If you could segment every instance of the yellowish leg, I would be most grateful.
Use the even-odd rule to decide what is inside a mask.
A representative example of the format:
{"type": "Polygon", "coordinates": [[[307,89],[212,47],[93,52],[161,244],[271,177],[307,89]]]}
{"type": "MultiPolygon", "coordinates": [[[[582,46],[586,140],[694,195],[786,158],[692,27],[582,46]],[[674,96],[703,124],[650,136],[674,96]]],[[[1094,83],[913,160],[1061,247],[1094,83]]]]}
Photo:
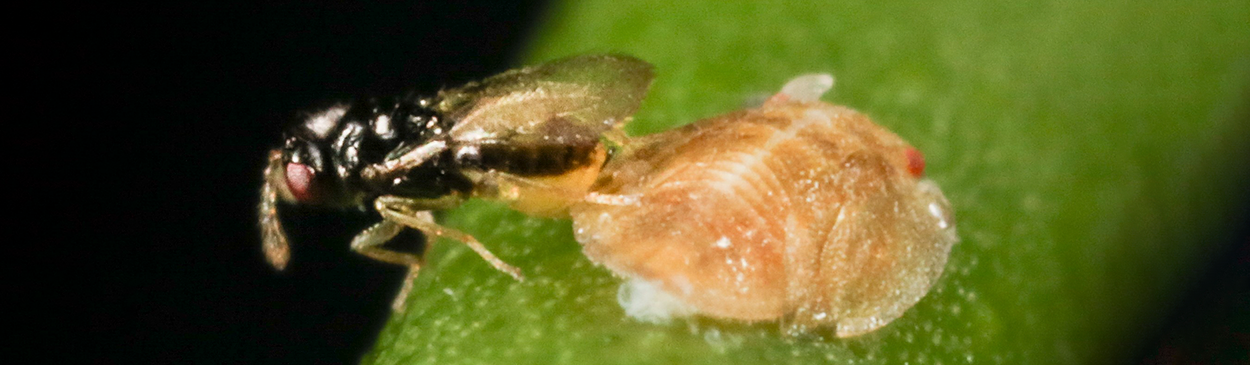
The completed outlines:
{"type": "Polygon", "coordinates": [[[359,233],[351,242],[351,249],[361,254],[377,260],[389,263],[408,266],[420,266],[421,258],[412,254],[399,252],[387,249],[381,246],[397,235],[404,227],[392,221],[385,220],[359,233]]]}
{"type": "Polygon", "coordinates": [[[401,312],[412,288],[413,282],[420,270],[423,261],[421,257],[408,253],[399,252],[387,249],[381,246],[401,232],[404,227],[390,220],[385,220],[359,233],[352,241],[351,249],[356,252],[379,261],[407,266],[408,272],[399,292],[392,302],[392,309],[397,312],[401,312]]]}
{"type": "Polygon", "coordinates": [[[508,274],[519,281],[524,279],[519,269],[504,262],[493,254],[471,235],[437,224],[429,210],[428,202],[395,196],[381,196],[375,200],[375,207],[384,219],[421,231],[429,237],[444,237],[462,242],[498,270],[508,274]]]}
{"type": "Polygon", "coordinates": [[[405,307],[406,300],[411,292],[416,278],[420,270],[420,266],[410,266],[399,292],[392,302],[392,310],[396,312],[403,312],[405,307]]]}
{"type": "Polygon", "coordinates": [[[364,180],[373,182],[380,181],[384,181],[401,176],[417,166],[432,158],[447,149],[448,147],[446,142],[437,140],[426,143],[415,148],[394,159],[390,159],[382,163],[366,166],[361,172],[361,176],[364,180]]]}

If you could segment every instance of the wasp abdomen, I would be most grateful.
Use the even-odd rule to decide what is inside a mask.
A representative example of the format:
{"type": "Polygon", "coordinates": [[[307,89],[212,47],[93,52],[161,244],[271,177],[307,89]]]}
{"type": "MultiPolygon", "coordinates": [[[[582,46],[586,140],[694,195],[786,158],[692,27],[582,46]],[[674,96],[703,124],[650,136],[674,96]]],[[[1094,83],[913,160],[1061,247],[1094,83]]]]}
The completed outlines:
{"type": "Polygon", "coordinates": [[[475,146],[477,155],[476,161],[462,162],[484,170],[495,170],[520,176],[531,177],[556,176],[585,166],[595,160],[594,155],[597,148],[597,143],[588,143],[584,144],[484,144],[475,146]]]}

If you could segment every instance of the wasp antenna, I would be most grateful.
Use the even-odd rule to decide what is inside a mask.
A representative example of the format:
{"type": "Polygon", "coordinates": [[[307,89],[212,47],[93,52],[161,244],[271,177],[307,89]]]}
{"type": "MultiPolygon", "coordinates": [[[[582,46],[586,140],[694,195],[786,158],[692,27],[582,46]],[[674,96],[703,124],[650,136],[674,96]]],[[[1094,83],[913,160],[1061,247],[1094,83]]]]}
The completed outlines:
{"type": "Polygon", "coordinates": [[[279,270],[284,269],[290,258],[290,250],[288,241],[278,217],[277,208],[278,192],[273,181],[276,171],[280,171],[281,163],[281,152],[275,150],[270,153],[269,162],[264,172],[264,181],[261,191],[261,200],[258,206],[259,223],[262,234],[262,248],[267,259],[272,266],[279,270]]]}

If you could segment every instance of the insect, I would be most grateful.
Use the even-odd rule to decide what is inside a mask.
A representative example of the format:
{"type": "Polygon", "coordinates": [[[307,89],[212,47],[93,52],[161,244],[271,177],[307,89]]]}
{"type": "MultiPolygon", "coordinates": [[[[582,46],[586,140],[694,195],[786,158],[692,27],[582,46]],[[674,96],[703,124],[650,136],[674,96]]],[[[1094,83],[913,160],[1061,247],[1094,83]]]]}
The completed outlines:
{"type": "Polygon", "coordinates": [[[431,211],[455,207],[470,197],[503,200],[515,209],[535,216],[560,216],[571,203],[586,200],[607,204],[619,203],[611,196],[586,193],[608,155],[604,139],[623,135],[619,128],[637,109],[653,78],[651,66],[643,61],[623,55],[583,55],[513,70],[427,97],[410,94],[394,98],[370,99],[354,104],[341,104],[313,113],[286,131],[282,147],[270,151],[258,208],[264,253],[274,268],[283,269],[289,260],[289,244],[278,217],[278,201],[364,211],[379,216],[381,221],[355,236],[350,248],[375,260],[409,266],[409,275],[394,305],[399,310],[422,263],[422,257],[382,247],[406,228],[419,230],[429,237],[447,237],[464,243],[497,269],[521,280],[520,270],[500,260],[472,236],[435,223],[431,211]]]}
{"type": "Polygon", "coordinates": [[[655,311],[659,297],[676,299],[673,305],[662,306],[652,316],[699,314],[712,317],[750,321],[781,320],[784,334],[799,334],[834,326],[838,337],[850,337],[873,331],[896,319],[923,297],[941,274],[953,244],[958,241],[952,209],[935,182],[923,179],[924,157],[906,142],[854,110],[818,101],[834,82],[830,75],[808,75],[795,78],[761,106],[700,121],[675,130],[637,138],[605,165],[592,190],[600,193],[636,196],[636,204],[625,206],[578,204],[571,209],[576,236],[589,259],[628,279],[619,296],[628,313],[637,307],[655,311]],[[663,296],[642,289],[657,288],[663,296]]]}

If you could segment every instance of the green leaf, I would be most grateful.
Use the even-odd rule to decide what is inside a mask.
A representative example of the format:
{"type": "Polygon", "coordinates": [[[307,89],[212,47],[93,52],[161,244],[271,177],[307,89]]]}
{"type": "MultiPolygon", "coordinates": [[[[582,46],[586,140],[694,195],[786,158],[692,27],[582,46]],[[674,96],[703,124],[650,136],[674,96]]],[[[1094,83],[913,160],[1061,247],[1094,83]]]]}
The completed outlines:
{"type": "Polygon", "coordinates": [[[929,176],[940,184],[955,207],[962,242],[955,247],[943,280],[903,318],[858,339],[782,338],[775,323],[744,324],[701,319],[675,321],[664,326],[627,319],[616,300],[618,280],[582,256],[567,221],[530,218],[493,203],[473,202],[444,216],[444,223],[475,235],[503,259],[523,269],[529,280],[515,283],[460,245],[445,240],[431,249],[405,313],[394,315],[364,363],[718,364],[743,363],[1099,363],[1125,361],[1157,327],[1187,282],[1226,237],[1250,185],[1250,90],[1250,3],[1241,0],[1152,4],[1116,0],[1072,1],[762,2],[594,1],[569,1],[556,7],[535,39],[527,64],[579,53],[623,52],[656,64],[657,80],[630,129],[634,133],[652,133],[739,108],[749,98],[774,92],[793,75],[830,71],[839,81],[828,101],[860,109],[925,152],[929,176]]]}

